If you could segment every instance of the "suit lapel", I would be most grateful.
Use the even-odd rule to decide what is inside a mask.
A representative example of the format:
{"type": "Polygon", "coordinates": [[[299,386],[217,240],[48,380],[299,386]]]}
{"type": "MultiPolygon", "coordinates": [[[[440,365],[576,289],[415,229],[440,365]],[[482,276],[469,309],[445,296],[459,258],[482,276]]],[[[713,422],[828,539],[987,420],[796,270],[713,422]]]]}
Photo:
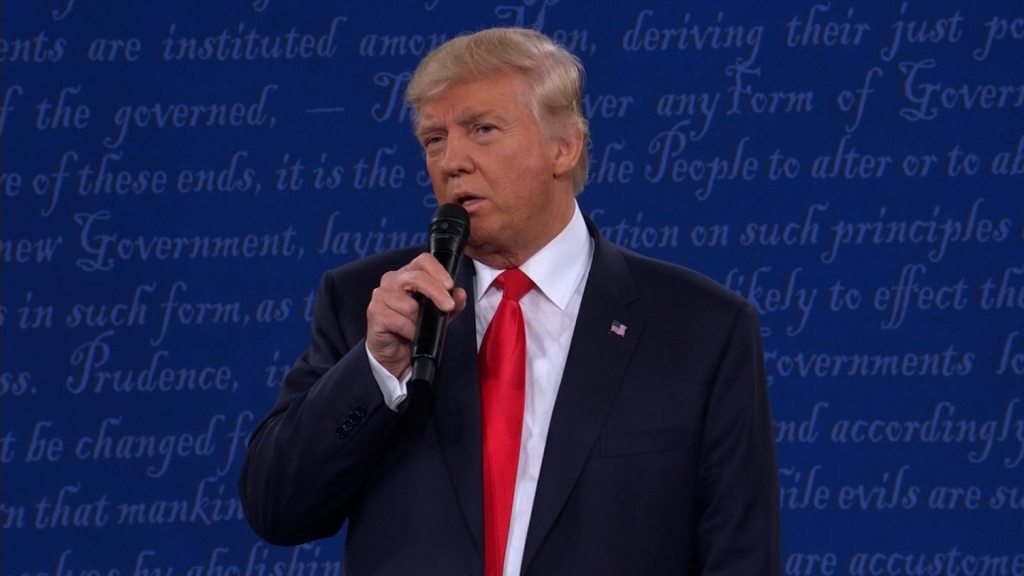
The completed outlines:
{"type": "Polygon", "coordinates": [[[449,325],[434,386],[434,421],[441,450],[468,530],[473,536],[478,552],[482,555],[483,512],[482,507],[482,452],[479,377],[477,355],[474,296],[474,268],[470,258],[462,258],[456,284],[466,290],[468,297],[467,307],[449,325]]]}
{"type": "Polygon", "coordinates": [[[595,243],[595,251],[549,429],[524,552],[522,573],[526,573],[530,562],[557,518],[597,440],[620,386],[621,381],[643,327],[643,318],[628,311],[627,305],[639,297],[621,252],[602,237],[589,218],[586,223],[595,243]],[[610,329],[614,320],[627,327],[624,335],[611,334],[610,329]]]}

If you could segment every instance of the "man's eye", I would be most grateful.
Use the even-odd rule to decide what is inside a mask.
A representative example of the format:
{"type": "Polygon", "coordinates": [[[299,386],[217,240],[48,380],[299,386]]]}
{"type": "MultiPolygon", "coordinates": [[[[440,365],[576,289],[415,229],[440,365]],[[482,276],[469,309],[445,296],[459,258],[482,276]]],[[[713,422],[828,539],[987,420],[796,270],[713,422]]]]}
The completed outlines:
{"type": "Polygon", "coordinates": [[[423,142],[424,147],[427,147],[442,141],[442,136],[430,136],[425,138],[423,142]]]}
{"type": "Polygon", "coordinates": [[[492,125],[488,125],[484,124],[486,125],[481,125],[477,127],[478,132],[484,133],[485,134],[493,132],[496,128],[492,125]]]}

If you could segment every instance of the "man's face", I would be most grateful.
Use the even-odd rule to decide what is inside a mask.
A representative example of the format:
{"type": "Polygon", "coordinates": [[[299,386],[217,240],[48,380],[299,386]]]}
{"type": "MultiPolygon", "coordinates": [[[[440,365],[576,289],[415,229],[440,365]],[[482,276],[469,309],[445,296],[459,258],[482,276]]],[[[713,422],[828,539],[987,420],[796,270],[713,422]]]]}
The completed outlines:
{"type": "Polygon", "coordinates": [[[438,203],[459,203],[469,212],[471,224],[466,254],[492,267],[503,268],[520,265],[560,232],[571,218],[574,205],[570,171],[576,157],[564,138],[546,138],[528,104],[529,86],[525,76],[512,72],[457,83],[420,108],[417,136],[425,151],[427,168],[438,203]]]}

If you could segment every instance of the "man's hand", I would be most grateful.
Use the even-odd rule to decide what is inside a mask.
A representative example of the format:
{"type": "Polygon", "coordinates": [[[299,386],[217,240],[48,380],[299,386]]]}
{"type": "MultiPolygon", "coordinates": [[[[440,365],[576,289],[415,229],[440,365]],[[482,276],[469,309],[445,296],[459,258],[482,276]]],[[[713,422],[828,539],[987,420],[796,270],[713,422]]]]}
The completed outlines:
{"type": "Polygon", "coordinates": [[[454,287],[454,281],[436,259],[429,254],[421,254],[406,266],[396,271],[388,272],[382,276],[380,286],[373,291],[372,299],[367,309],[367,328],[366,343],[367,351],[385,368],[399,379],[411,363],[411,344],[414,337],[420,306],[415,296],[420,294],[432,301],[437,308],[454,316],[465,308],[467,299],[466,291],[459,287],[449,294],[454,287]]]}

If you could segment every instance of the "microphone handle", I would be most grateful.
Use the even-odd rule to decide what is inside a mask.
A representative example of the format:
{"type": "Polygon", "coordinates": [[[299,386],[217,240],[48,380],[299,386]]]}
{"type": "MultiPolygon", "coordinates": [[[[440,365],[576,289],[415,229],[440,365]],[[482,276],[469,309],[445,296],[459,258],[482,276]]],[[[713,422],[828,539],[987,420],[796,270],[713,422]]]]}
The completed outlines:
{"type": "MultiPolygon", "coordinates": [[[[441,353],[448,318],[448,314],[442,312],[427,298],[417,294],[421,307],[421,312],[417,327],[417,331],[413,341],[411,378],[409,382],[410,386],[428,385],[432,382],[441,353]]],[[[457,276],[460,259],[460,255],[448,250],[438,250],[432,254],[440,263],[453,279],[457,276]]]]}

